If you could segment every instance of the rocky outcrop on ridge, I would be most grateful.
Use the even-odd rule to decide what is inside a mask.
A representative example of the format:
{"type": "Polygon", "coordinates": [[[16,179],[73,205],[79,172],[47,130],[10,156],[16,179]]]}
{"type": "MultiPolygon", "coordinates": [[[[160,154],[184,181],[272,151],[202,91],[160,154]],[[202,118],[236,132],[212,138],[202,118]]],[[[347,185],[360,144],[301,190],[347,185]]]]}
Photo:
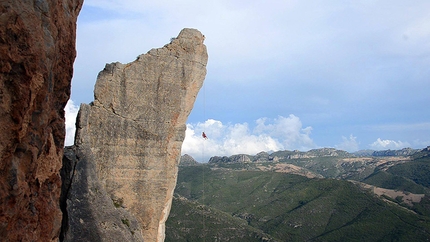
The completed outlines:
{"type": "Polygon", "coordinates": [[[261,152],[255,155],[247,155],[245,154],[233,155],[229,157],[225,156],[222,157],[218,156],[211,157],[208,163],[251,163],[278,162],[279,160],[286,159],[302,159],[320,157],[325,157],[329,156],[338,157],[347,157],[352,156],[348,152],[331,148],[322,148],[320,149],[315,149],[305,152],[300,151],[296,150],[292,151],[284,150],[286,151],[278,151],[271,154],[265,152],[261,152]]]}
{"type": "Polygon", "coordinates": [[[182,156],[181,156],[179,165],[184,166],[193,166],[198,165],[198,163],[194,158],[187,154],[186,154],[182,156]]]}
{"type": "Polygon", "coordinates": [[[229,157],[225,156],[214,156],[210,158],[208,162],[209,164],[226,163],[232,163],[232,161],[229,157]]]}
{"type": "Polygon", "coordinates": [[[104,233],[104,226],[111,227],[119,223],[114,221],[103,223],[110,215],[101,215],[106,209],[102,206],[92,205],[84,215],[77,208],[82,201],[81,198],[89,200],[88,204],[93,204],[92,200],[98,196],[99,188],[105,191],[112,203],[111,207],[117,204],[124,209],[136,219],[140,226],[138,231],[131,229],[132,234],[140,233],[145,241],[164,241],[164,225],[169,213],[176,183],[180,153],[186,127],[185,123],[206,75],[207,54],[203,35],[195,29],[184,29],[172,42],[159,49],[152,49],[146,54],[140,55],[134,62],[126,64],[116,63],[108,64],[98,75],[94,93],[94,101],[91,105],[82,104],[77,119],[77,130],[75,140],[75,154],[78,158],[75,175],[71,177],[70,185],[65,194],[67,217],[65,224],[65,241],[73,241],[74,235],[67,234],[87,230],[87,223],[96,223],[94,234],[104,233]],[[102,217],[102,220],[90,221],[96,217],[102,217]],[[89,164],[79,166],[81,160],[89,164]],[[83,179],[89,181],[79,183],[83,179]]]}
{"type": "Polygon", "coordinates": [[[63,152],[65,132],[64,107],[70,95],[70,85],[73,72],[73,64],[76,54],[75,46],[76,22],[83,0],[60,0],[30,1],[1,0],[0,5],[0,172],[0,241],[57,241],[61,223],[61,212],[58,202],[60,195],[60,178],[59,174],[63,152]]]}
{"type": "Polygon", "coordinates": [[[261,152],[256,155],[255,156],[243,154],[233,155],[228,157],[226,156],[217,156],[211,157],[208,163],[212,164],[223,163],[252,163],[252,162],[256,163],[267,162],[272,162],[274,157],[270,156],[267,152],[261,152]]]}
{"type": "Polygon", "coordinates": [[[372,154],[372,156],[409,156],[414,154],[418,152],[420,150],[416,149],[408,148],[404,148],[400,150],[390,150],[374,151],[372,154]]]}
{"type": "Polygon", "coordinates": [[[257,153],[254,157],[254,162],[272,162],[272,161],[276,162],[277,160],[274,159],[273,156],[269,155],[268,153],[263,151],[264,152],[261,152],[257,153]]]}
{"type": "Polygon", "coordinates": [[[314,149],[304,152],[296,150],[292,151],[284,150],[286,151],[279,151],[272,153],[272,156],[277,157],[280,159],[303,159],[319,157],[349,157],[353,155],[343,150],[339,150],[332,148],[320,148],[318,149],[314,149]]]}
{"type": "Polygon", "coordinates": [[[404,149],[396,150],[381,150],[377,151],[373,150],[361,150],[351,153],[355,156],[360,157],[368,157],[372,156],[377,157],[398,156],[410,156],[415,154],[419,152],[421,150],[417,149],[407,148],[402,148],[404,149]]]}
{"type": "Polygon", "coordinates": [[[280,160],[309,159],[313,158],[330,157],[337,157],[341,158],[354,157],[374,157],[397,156],[410,156],[415,154],[420,151],[418,149],[406,148],[399,150],[386,150],[380,151],[368,150],[364,150],[352,153],[348,153],[347,151],[339,150],[332,148],[322,148],[318,149],[314,149],[307,151],[301,151],[295,150],[291,151],[287,150],[281,151],[277,151],[270,154],[266,152],[261,152],[255,155],[251,155],[241,154],[229,156],[217,156],[211,157],[208,163],[247,163],[251,162],[256,163],[273,162],[277,162],[280,160]]]}

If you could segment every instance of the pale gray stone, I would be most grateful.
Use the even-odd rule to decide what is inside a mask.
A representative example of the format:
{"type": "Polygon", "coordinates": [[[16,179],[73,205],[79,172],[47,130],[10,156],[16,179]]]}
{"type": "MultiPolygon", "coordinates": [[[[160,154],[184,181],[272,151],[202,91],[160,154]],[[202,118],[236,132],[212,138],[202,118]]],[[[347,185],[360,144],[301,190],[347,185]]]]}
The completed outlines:
{"type": "MultiPolygon", "coordinates": [[[[206,74],[207,54],[206,47],[203,43],[205,37],[196,29],[184,29],[172,42],[159,49],[152,49],[146,54],[138,56],[134,62],[126,64],[116,63],[108,64],[98,75],[94,93],[95,101],[90,105],[82,104],[78,115],[75,145],[78,153],[82,151],[90,159],[86,159],[89,168],[94,165],[96,180],[113,201],[122,201],[123,208],[136,218],[139,224],[143,239],[147,241],[164,241],[164,225],[169,213],[176,183],[178,165],[186,127],[185,123],[191,111],[206,74]]],[[[71,214],[73,205],[68,203],[69,217],[81,216],[82,213],[71,214]]],[[[69,195],[73,195],[74,185],[73,181],[69,195]]],[[[66,201],[73,201],[73,196],[66,201]]]]}

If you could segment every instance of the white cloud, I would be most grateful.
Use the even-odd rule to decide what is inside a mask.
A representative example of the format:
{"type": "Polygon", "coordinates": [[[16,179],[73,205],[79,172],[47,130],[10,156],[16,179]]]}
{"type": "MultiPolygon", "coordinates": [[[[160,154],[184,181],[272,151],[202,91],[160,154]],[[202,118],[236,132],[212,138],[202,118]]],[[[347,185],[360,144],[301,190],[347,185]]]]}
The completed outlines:
{"type": "Polygon", "coordinates": [[[342,136],[342,143],[339,144],[335,146],[337,149],[344,150],[350,152],[358,151],[359,149],[359,142],[357,141],[357,137],[356,137],[351,134],[349,137],[349,138],[342,136]]]}
{"type": "Polygon", "coordinates": [[[77,114],[79,110],[79,107],[70,99],[67,103],[65,108],[65,110],[66,131],[65,146],[73,145],[74,141],[75,131],[75,125],[77,114]]]}
{"type": "Polygon", "coordinates": [[[370,145],[372,149],[379,150],[394,149],[392,150],[405,148],[410,146],[411,145],[407,142],[398,141],[390,140],[383,140],[379,138],[376,141],[371,144],[370,145]]]}
{"type": "Polygon", "coordinates": [[[249,127],[248,123],[226,124],[216,120],[210,119],[203,123],[189,124],[187,126],[186,136],[182,148],[182,154],[188,154],[194,157],[196,160],[206,162],[211,156],[229,156],[235,154],[255,154],[261,151],[272,151],[290,149],[306,150],[317,147],[310,137],[311,127],[302,128],[302,124],[299,118],[291,114],[288,118],[280,116],[275,119],[261,118],[256,121],[256,126],[252,131],[249,127]],[[203,131],[207,134],[208,138],[206,141],[200,136],[203,131]]]}
{"type": "Polygon", "coordinates": [[[314,143],[310,136],[312,129],[313,128],[309,126],[302,129],[302,124],[299,118],[292,114],[287,117],[280,116],[274,119],[272,123],[266,124],[266,120],[270,122],[270,120],[266,118],[261,118],[256,121],[257,125],[254,132],[258,134],[266,134],[280,140],[285,148],[286,149],[296,149],[303,150],[316,147],[314,143]]]}

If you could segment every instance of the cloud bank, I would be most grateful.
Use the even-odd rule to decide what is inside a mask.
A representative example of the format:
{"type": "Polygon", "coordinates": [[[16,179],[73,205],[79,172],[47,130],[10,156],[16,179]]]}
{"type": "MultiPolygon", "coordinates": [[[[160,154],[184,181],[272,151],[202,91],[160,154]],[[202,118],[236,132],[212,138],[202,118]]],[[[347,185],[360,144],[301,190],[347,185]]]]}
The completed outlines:
{"type": "Polygon", "coordinates": [[[211,156],[229,156],[235,154],[255,154],[261,151],[273,151],[289,149],[308,150],[317,147],[310,135],[313,127],[303,127],[302,123],[299,118],[292,114],[287,117],[280,116],[274,119],[265,118],[261,118],[255,121],[255,127],[251,129],[249,123],[224,124],[219,120],[209,119],[203,123],[187,124],[186,136],[182,148],[182,154],[188,154],[192,156],[197,160],[201,162],[206,162],[211,156]],[[202,132],[205,132],[208,137],[207,141],[201,137],[202,132]]]}
{"type": "Polygon", "coordinates": [[[385,150],[390,149],[394,150],[401,149],[406,147],[410,147],[410,144],[407,142],[398,141],[390,140],[384,140],[380,138],[379,137],[376,141],[371,144],[370,145],[372,149],[379,150],[385,150]]]}

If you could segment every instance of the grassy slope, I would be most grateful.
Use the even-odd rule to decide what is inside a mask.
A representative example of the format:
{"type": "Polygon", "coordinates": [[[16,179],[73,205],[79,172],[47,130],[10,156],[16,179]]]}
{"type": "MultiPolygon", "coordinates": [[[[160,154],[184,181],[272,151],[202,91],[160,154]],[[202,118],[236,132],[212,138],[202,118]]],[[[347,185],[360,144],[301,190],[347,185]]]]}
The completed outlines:
{"type": "Polygon", "coordinates": [[[430,152],[425,149],[421,151],[416,153],[411,157],[412,161],[405,163],[398,164],[390,167],[384,171],[375,170],[375,173],[365,179],[372,182],[379,183],[382,187],[387,188],[390,186],[396,188],[400,190],[413,189],[421,189],[424,187],[426,191],[420,193],[426,193],[430,188],[430,152]],[[414,188],[412,183],[418,184],[420,188],[416,186],[414,188]],[[371,177],[376,176],[375,179],[371,177]]]}
{"type": "Polygon", "coordinates": [[[264,233],[260,230],[248,225],[246,221],[236,217],[233,217],[229,214],[215,208],[203,205],[197,202],[188,200],[176,194],[174,197],[172,207],[173,207],[166,225],[166,242],[173,241],[177,242],[186,241],[233,241],[237,239],[241,241],[276,241],[271,236],[264,233]]]}
{"type": "Polygon", "coordinates": [[[430,189],[430,157],[421,157],[415,159],[411,162],[406,163],[397,165],[389,168],[387,172],[391,173],[391,174],[404,177],[414,181],[416,183],[426,187],[430,189]]]}
{"type": "Polygon", "coordinates": [[[410,193],[423,194],[428,193],[428,189],[425,187],[416,183],[408,178],[401,176],[392,174],[392,173],[380,170],[382,171],[377,171],[366,178],[362,182],[382,188],[398,190],[412,192],[410,193]]]}
{"type": "Polygon", "coordinates": [[[300,159],[284,159],[279,161],[283,163],[287,163],[299,166],[308,169],[316,174],[320,174],[326,178],[347,179],[360,180],[364,178],[374,172],[374,167],[364,164],[361,162],[341,162],[345,157],[314,157],[316,158],[300,159]]]}
{"type": "MultiPolygon", "coordinates": [[[[230,217],[236,220],[240,219],[256,230],[243,229],[243,234],[247,234],[251,231],[255,240],[248,241],[260,241],[264,232],[279,240],[300,241],[306,240],[327,241],[390,241],[395,238],[404,241],[413,238],[418,241],[430,237],[428,217],[417,215],[398,207],[391,205],[360,189],[349,182],[331,179],[310,179],[296,175],[268,172],[227,170],[210,170],[206,165],[196,167],[184,167],[180,168],[176,193],[192,201],[207,205],[214,209],[222,211],[223,216],[230,217]]],[[[182,205],[174,202],[172,213],[180,210],[182,205]]],[[[201,223],[197,219],[194,224],[190,223],[186,227],[199,227],[201,223]]],[[[172,224],[173,220],[169,219],[166,224],[174,228],[180,224],[172,224]]],[[[236,234],[227,235],[231,238],[237,238],[239,230],[234,230],[236,234]]],[[[176,220],[181,221],[181,213],[176,213],[176,220]]],[[[187,205],[189,210],[195,210],[191,205],[187,205]]],[[[225,230],[224,235],[229,233],[225,230]]],[[[192,239],[188,241],[199,241],[192,239]]]]}
{"type": "Polygon", "coordinates": [[[413,210],[422,215],[430,216],[430,158],[428,154],[422,152],[415,154],[413,161],[406,163],[393,166],[387,169],[387,171],[378,171],[373,174],[364,180],[363,182],[384,188],[402,190],[417,193],[426,194],[419,204],[414,204],[413,210]]]}

